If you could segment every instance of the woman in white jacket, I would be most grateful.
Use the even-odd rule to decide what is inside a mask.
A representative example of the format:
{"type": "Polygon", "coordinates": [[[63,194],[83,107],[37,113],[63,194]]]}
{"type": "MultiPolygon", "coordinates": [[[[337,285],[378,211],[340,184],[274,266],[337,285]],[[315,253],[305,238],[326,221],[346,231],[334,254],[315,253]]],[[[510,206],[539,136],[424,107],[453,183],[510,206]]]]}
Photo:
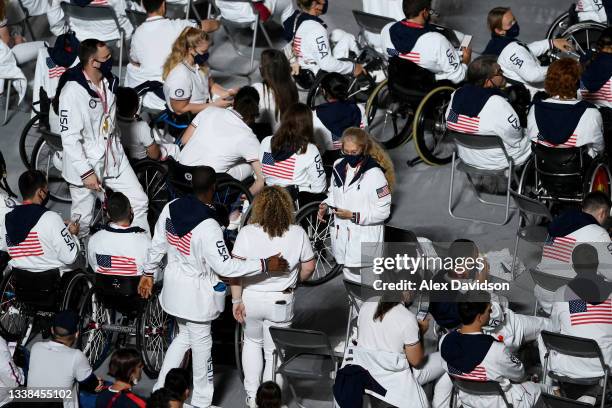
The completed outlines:
{"type": "Polygon", "coordinates": [[[361,282],[362,271],[371,268],[371,263],[361,258],[362,243],[368,243],[368,258],[382,249],[384,226],[385,220],[390,216],[391,193],[395,180],[393,164],[383,148],[363,130],[358,128],[348,128],[341,138],[343,156],[334,163],[328,196],[319,206],[319,219],[323,220],[327,211],[331,210],[335,220],[334,229],[331,234],[333,252],[337,263],[344,265],[344,277],[352,281],[361,282]]]}

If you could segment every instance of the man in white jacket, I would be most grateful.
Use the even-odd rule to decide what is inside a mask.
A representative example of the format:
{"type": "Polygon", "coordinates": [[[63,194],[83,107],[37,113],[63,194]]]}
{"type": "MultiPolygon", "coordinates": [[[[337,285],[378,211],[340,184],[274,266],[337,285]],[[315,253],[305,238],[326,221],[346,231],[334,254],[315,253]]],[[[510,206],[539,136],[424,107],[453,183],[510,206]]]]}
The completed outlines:
{"type": "Polygon", "coordinates": [[[192,171],[192,184],[194,194],[172,201],[164,207],[156,225],[152,246],[148,253],[138,292],[144,297],[150,296],[153,285],[153,277],[158,271],[163,257],[167,255],[167,264],[163,276],[163,289],[160,296],[160,302],[164,310],[178,319],[179,333],[174,339],[167,352],[154,390],[163,387],[166,374],[171,369],[179,366],[186,351],[191,348],[193,355],[193,391],[192,404],[199,407],[211,407],[213,392],[213,376],[211,356],[211,323],[224,310],[226,287],[219,277],[238,277],[287,271],[288,267],[287,261],[277,255],[266,259],[234,260],[224,242],[220,221],[220,217],[212,203],[216,179],[215,170],[207,166],[200,166],[192,171]]]}
{"type": "Polygon", "coordinates": [[[148,209],[148,200],[133,170],[130,166],[121,144],[119,132],[115,125],[115,93],[119,80],[111,73],[112,63],[110,50],[105,43],[94,39],[89,39],[81,42],[79,54],[80,64],[70,69],[62,76],[57,92],[58,97],[55,106],[60,118],[60,131],[63,147],[63,161],[62,176],[70,185],[70,193],[72,201],[71,214],[81,214],[82,227],[80,236],[86,236],[93,216],[96,196],[101,194],[104,185],[109,187],[114,191],[122,192],[129,198],[135,215],[134,223],[148,231],[147,213],[148,209]]]}
{"type": "Polygon", "coordinates": [[[608,17],[609,13],[612,14],[611,3],[605,0],[579,0],[576,5],[576,12],[577,12],[579,21],[593,21],[608,25],[608,17]]]}

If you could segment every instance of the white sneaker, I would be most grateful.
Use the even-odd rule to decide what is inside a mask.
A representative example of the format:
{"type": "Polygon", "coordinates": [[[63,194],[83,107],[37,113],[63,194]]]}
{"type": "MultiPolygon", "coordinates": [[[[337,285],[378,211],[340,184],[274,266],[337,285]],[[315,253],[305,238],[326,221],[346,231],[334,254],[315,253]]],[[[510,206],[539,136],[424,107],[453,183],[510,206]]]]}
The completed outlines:
{"type": "Polygon", "coordinates": [[[250,408],[257,408],[257,404],[256,403],[255,398],[254,398],[247,396],[245,402],[247,407],[250,408]]]}

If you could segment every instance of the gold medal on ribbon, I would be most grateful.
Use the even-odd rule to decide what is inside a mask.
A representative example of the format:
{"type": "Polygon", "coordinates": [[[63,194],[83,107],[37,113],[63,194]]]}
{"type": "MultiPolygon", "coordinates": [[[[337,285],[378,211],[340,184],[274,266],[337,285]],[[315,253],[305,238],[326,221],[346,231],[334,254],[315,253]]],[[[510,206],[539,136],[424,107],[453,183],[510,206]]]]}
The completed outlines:
{"type": "Polygon", "coordinates": [[[109,130],[109,121],[108,116],[105,116],[103,120],[102,129],[102,130],[104,134],[108,134],[109,130]]]}

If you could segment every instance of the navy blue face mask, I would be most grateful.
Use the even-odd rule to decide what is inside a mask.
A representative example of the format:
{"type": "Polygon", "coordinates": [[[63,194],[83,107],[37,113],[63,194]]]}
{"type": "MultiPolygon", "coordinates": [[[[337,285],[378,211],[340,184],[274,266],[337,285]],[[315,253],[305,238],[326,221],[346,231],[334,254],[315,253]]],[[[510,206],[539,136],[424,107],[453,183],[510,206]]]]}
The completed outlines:
{"type": "Polygon", "coordinates": [[[100,67],[98,68],[103,74],[107,74],[111,72],[112,71],[113,61],[112,63],[112,58],[109,58],[109,59],[103,62],[97,61],[96,59],[96,62],[100,63],[100,67]]]}
{"type": "Polygon", "coordinates": [[[205,52],[202,54],[196,54],[194,57],[194,62],[198,65],[204,65],[207,61],[209,57],[209,52],[205,52]]]}
{"type": "Polygon", "coordinates": [[[512,26],[511,28],[506,31],[506,36],[510,38],[516,38],[518,37],[520,32],[520,28],[518,22],[515,22],[512,26]]]}
{"type": "Polygon", "coordinates": [[[362,154],[358,154],[354,155],[344,155],[344,158],[347,163],[350,166],[354,168],[355,167],[364,159],[364,155],[362,154]]]}

